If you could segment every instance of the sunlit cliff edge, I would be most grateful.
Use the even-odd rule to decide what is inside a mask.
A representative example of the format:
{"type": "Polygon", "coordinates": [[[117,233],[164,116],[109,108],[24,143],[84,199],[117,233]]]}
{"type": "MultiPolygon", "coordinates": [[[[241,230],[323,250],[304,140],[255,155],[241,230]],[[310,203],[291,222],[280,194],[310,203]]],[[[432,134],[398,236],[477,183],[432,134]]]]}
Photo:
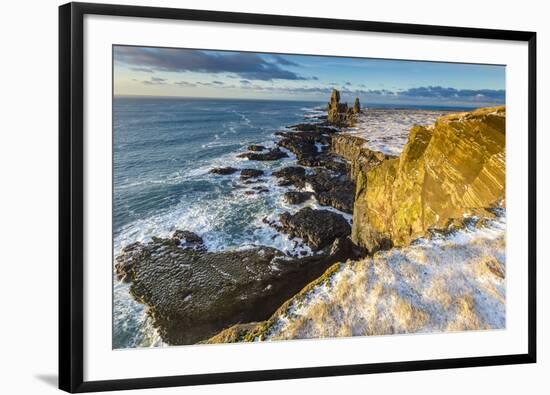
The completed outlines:
{"type": "Polygon", "coordinates": [[[210,343],[267,340],[467,330],[500,329],[505,328],[505,107],[494,107],[440,117],[432,127],[415,126],[411,129],[408,141],[399,157],[392,157],[369,149],[367,140],[343,133],[332,139],[332,150],[349,161],[351,176],[357,184],[353,212],[352,241],[370,253],[368,258],[336,264],[286,302],[267,321],[234,325],[206,341],[210,343]]]}

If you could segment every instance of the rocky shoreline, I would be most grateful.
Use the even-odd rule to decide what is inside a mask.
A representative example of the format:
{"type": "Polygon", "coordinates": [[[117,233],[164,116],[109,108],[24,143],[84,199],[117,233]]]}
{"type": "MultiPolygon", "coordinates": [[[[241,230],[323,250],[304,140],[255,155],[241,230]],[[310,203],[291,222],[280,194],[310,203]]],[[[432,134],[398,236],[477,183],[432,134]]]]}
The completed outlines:
{"type": "MultiPolygon", "coordinates": [[[[288,126],[286,130],[275,133],[278,139],[274,148],[254,144],[236,156],[250,161],[251,167],[240,170],[232,167],[211,168],[210,173],[217,178],[239,173],[239,179],[249,188],[245,193],[254,194],[269,192],[265,187],[253,185],[263,177],[275,177],[279,186],[288,187],[283,197],[286,204],[295,205],[314,199],[327,209],[303,208],[294,213],[283,212],[276,221],[264,218],[265,223],[292,239],[300,240],[310,248],[312,254],[287,254],[268,246],[252,246],[231,251],[216,252],[208,251],[200,236],[184,229],[175,231],[169,238],[154,238],[148,243],[137,242],[124,247],[116,259],[115,269],[118,280],[130,283],[130,293],[137,301],[144,303],[155,327],[165,343],[175,345],[214,341],[252,340],[259,338],[254,333],[292,298],[328,276],[336,263],[359,259],[378,250],[406,244],[434,228],[444,228],[450,222],[459,223],[457,213],[466,211],[482,216],[505,198],[499,194],[504,184],[500,170],[500,153],[503,149],[504,133],[500,119],[505,113],[499,109],[452,117],[441,121],[433,128],[413,128],[407,146],[399,158],[365,148],[365,140],[341,131],[353,123],[361,111],[358,99],[352,108],[340,102],[339,94],[335,90],[327,107],[327,116],[321,116],[314,122],[288,126]],[[430,142],[452,137],[464,124],[476,131],[479,141],[474,169],[463,169],[462,185],[447,181],[441,193],[452,202],[452,209],[438,206],[435,198],[428,199],[425,194],[426,177],[420,179],[419,168],[432,163],[429,155],[446,155],[453,164],[464,156],[464,152],[455,153],[430,148],[430,142]],[[296,163],[268,174],[252,166],[255,161],[276,161],[289,157],[290,152],[296,157],[296,163]],[[425,201],[429,207],[437,221],[426,221],[425,201]],[[414,229],[403,229],[409,217],[403,217],[403,212],[410,216],[414,229]],[[482,190],[480,181],[491,182],[490,191],[482,190]],[[458,190],[462,191],[462,205],[457,203],[458,190]],[[345,214],[353,215],[351,225],[345,214]],[[394,223],[393,216],[402,222],[394,223]]],[[[456,180],[460,165],[436,174],[439,180],[446,177],[456,180]]],[[[424,169],[422,175],[431,173],[424,169]]]]}
{"type": "Polygon", "coordinates": [[[322,117],[311,123],[302,123],[288,126],[287,130],[274,133],[279,138],[274,149],[256,144],[249,145],[246,152],[237,154],[238,158],[247,159],[252,164],[256,161],[276,161],[288,157],[290,152],[296,156],[296,163],[269,174],[253,167],[239,169],[232,167],[213,168],[208,172],[217,177],[225,177],[239,172],[239,179],[250,188],[244,192],[253,194],[269,192],[267,188],[253,185],[262,177],[275,177],[279,186],[289,187],[283,198],[289,204],[300,204],[310,199],[316,199],[320,205],[336,210],[303,208],[293,214],[284,211],[275,222],[264,218],[265,223],[292,239],[302,240],[313,251],[313,255],[290,255],[271,247],[257,246],[232,251],[208,252],[200,236],[186,230],[176,230],[169,239],[155,237],[148,243],[137,242],[124,247],[116,259],[115,267],[117,280],[130,283],[130,293],[138,301],[146,305],[153,324],[165,343],[175,345],[204,341],[226,328],[238,323],[266,320],[285,302],[336,262],[359,258],[365,252],[351,242],[351,225],[341,213],[352,214],[356,184],[350,179],[349,164],[345,159],[331,150],[332,140],[340,131],[345,119],[352,119],[346,108],[346,115],[341,117],[337,127],[322,117]]]}

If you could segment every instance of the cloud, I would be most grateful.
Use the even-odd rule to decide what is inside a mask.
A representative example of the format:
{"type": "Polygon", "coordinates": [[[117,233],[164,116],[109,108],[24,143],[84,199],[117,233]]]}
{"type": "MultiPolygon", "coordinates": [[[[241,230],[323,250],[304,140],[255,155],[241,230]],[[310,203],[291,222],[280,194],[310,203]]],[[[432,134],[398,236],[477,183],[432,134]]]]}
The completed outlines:
{"type": "MultiPolygon", "coordinates": [[[[434,87],[433,86],[412,88],[406,90],[370,89],[353,89],[345,86],[339,89],[340,93],[350,99],[358,96],[367,100],[384,102],[385,101],[397,102],[409,101],[428,102],[444,104],[455,103],[476,103],[499,104],[504,103],[505,97],[505,90],[500,90],[482,89],[478,90],[434,87]]],[[[248,84],[241,87],[241,89],[248,89],[262,92],[292,94],[315,95],[328,98],[332,90],[331,86],[300,86],[302,87],[278,85],[264,86],[254,84],[248,84]]]]}
{"type": "Polygon", "coordinates": [[[319,80],[319,78],[315,76],[314,76],[309,79],[313,80],[317,80],[315,81],[319,80]]]}
{"type": "Polygon", "coordinates": [[[271,56],[276,62],[268,62],[261,56],[254,53],[232,52],[223,53],[217,52],[208,52],[197,50],[162,48],[116,46],[114,52],[115,62],[130,66],[150,69],[154,71],[177,72],[222,73],[233,73],[244,79],[265,81],[280,80],[306,80],[306,78],[281,67],[281,61],[287,65],[291,62],[279,56],[271,56]]]}
{"type": "Polygon", "coordinates": [[[151,79],[149,80],[144,80],[140,82],[147,85],[163,85],[167,83],[166,81],[167,81],[166,79],[157,77],[151,77],[151,79]]]}
{"type": "Polygon", "coordinates": [[[185,81],[177,81],[179,82],[174,82],[175,86],[176,85],[187,87],[196,87],[196,84],[185,81]]]}
{"type": "Polygon", "coordinates": [[[154,73],[154,71],[152,69],[144,67],[134,67],[130,69],[133,71],[143,72],[150,73],[154,73]]]}
{"type": "Polygon", "coordinates": [[[457,99],[467,100],[482,99],[490,101],[504,101],[505,97],[505,91],[503,90],[479,89],[481,90],[448,88],[437,86],[428,86],[426,87],[411,88],[404,91],[400,91],[397,93],[401,96],[410,97],[434,98],[457,99]]]}
{"type": "Polygon", "coordinates": [[[240,83],[244,85],[247,85],[252,83],[248,80],[240,80],[240,83]]]}
{"type": "Polygon", "coordinates": [[[272,55],[273,60],[274,59],[276,64],[287,66],[299,66],[298,64],[289,60],[285,58],[280,55],[272,55]]]}
{"type": "Polygon", "coordinates": [[[212,81],[212,84],[219,85],[224,85],[224,82],[220,81],[212,81]]]}
{"type": "Polygon", "coordinates": [[[346,87],[347,86],[351,86],[352,85],[351,82],[347,81],[349,82],[345,82],[346,87]]]}

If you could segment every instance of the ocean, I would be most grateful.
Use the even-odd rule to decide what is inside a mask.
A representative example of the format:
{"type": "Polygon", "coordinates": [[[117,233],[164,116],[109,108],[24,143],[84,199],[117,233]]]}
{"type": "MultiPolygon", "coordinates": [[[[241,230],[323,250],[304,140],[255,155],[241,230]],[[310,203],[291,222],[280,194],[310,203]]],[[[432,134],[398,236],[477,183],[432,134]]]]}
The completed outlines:
{"type": "MultiPolygon", "coordinates": [[[[113,103],[113,161],[114,171],[113,240],[115,257],[122,247],[136,241],[146,241],[153,236],[167,236],[177,229],[193,231],[203,238],[208,249],[214,251],[243,248],[249,245],[268,245],[287,252],[312,253],[308,247],[279,233],[261,220],[265,218],[274,219],[284,211],[294,212],[306,205],[319,207],[314,199],[300,206],[286,206],[281,197],[289,187],[279,187],[270,172],[296,163],[294,155],[274,162],[249,161],[235,156],[252,143],[274,148],[276,139],[275,132],[284,130],[287,125],[318,120],[318,116],[324,114],[324,102],[165,98],[146,98],[116,97],[113,103]],[[253,185],[268,188],[268,193],[250,193],[250,186],[240,181],[238,172],[229,176],[219,176],[208,173],[213,167],[258,168],[266,174],[259,183],[253,185]]],[[[428,125],[448,109],[412,106],[398,109],[372,105],[372,122],[367,118],[351,132],[371,134],[373,147],[397,155],[405,143],[408,131],[415,122],[428,125]],[[374,124],[376,130],[369,130],[374,124]]],[[[114,281],[113,348],[163,345],[152,329],[141,304],[134,301],[128,293],[128,285],[114,281]]],[[[350,221],[352,216],[344,215],[350,221]]]]}

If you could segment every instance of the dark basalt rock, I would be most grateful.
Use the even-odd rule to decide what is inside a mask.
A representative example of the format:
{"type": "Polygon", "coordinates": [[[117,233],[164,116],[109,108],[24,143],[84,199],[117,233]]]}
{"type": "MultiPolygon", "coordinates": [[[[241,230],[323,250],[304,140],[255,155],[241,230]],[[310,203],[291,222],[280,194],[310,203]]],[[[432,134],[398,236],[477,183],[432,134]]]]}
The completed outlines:
{"type": "Polygon", "coordinates": [[[337,156],[329,151],[332,141],[332,137],[323,133],[312,131],[304,131],[302,132],[280,132],[276,133],[283,138],[277,144],[289,150],[295,154],[299,165],[310,167],[324,167],[342,173],[349,173],[349,166],[337,156]]]}
{"type": "Polygon", "coordinates": [[[243,169],[240,174],[240,178],[243,179],[256,178],[261,176],[264,174],[263,170],[253,169],[243,169]]]}
{"type": "Polygon", "coordinates": [[[339,129],[331,125],[327,121],[322,123],[302,123],[294,125],[288,126],[288,128],[298,131],[313,131],[330,134],[339,132],[339,129]]]}
{"type": "Polygon", "coordinates": [[[189,248],[197,250],[206,250],[206,247],[204,245],[204,240],[198,235],[193,232],[188,231],[184,230],[177,230],[172,234],[172,239],[177,241],[180,243],[180,247],[185,248],[189,248]]]}
{"type": "Polygon", "coordinates": [[[300,189],[305,187],[306,183],[310,184],[314,192],[315,196],[321,205],[330,206],[347,213],[353,213],[353,209],[355,193],[355,184],[347,177],[347,166],[343,163],[332,162],[337,170],[337,172],[322,168],[314,169],[312,174],[307,175],[304,168],[293,166],[287,167],[271,173],[280,179],[279,185],[284,186],[293,185],[300,189]]]}
{"type": "Polygon", "coordinates": [[[342,215],[326,210],[314,210],[307,207],[302,209],[293,215],[287,212],[280,215],[279,219],[282,225],[279,230],[288,234],[291,238],[296,237],[302,238],[312,249],[316,251],[321,249],[332,243],[336,238],[345,237],[351,234],[351,228],[349,224],[342,215]]]}
{"type": "Polygon", "coordinates": [[[135,264],[146,257],[149,252],[145,249],[143,244],[139,242],[135,242],[124,247],[121,251],[120,255],[117,256],[116,260],[115,268],[117,280],[127,283],[132,281],[133,271],[135,264]]]}
{"type": "Polygon", "coordinates": [[[321,205],[330,206],[347,213],[353,213],[354,200],[355,194],[355,183],[349,180],[346,173],[337,173],[324,169],[315,169],[312,174],[307,177],[307,181],[311,186],[315,193],[317,199],[321,205]]]}
{"type": "Polygon", "coordinates": [[[126,248],[117,258],[117,272],[121,277],[131,279],[130,292],[136,300],[146,304],[148,313],[164,342],[174,345],[191,344],[209,338],[223,329],[237,323],[266,320],[284,302],[313,280],[321,275],[332,263],[350,258],[355,251],[349,241],[343,240],[328,244],[326,249],[316,255],[298,258],[292,258],[275,249],[267,247],[256,247],[245,250],[218,252],[210,252],[179,248],[173,239],[157,239],[147,244],[137,243],[126,248]]]}
{"type": "Polygon", "coordinates": [[[266,150],[266,147],[261,145],[257,145],[253,144],[254,145],[249,145],[247,148],[248,151],[252,151],[257,152],[266,150]]]}
{"type": "Polygon", "coordinates": [[[209,171],[209,173],[213,174],[222,175],[229,175],[234,173],[238,171],[238,169],[231,167],[220,167],[218,168],[214,168],[209,171]]]}
{"type": "Polygon", "coordinates": [[[275,148],[265,152],[248,152],[237,155],[237,157],[242,158],[246,158],[250,160],[265,161],[272,161],[287,157],[289,155],[278,148],[275,148]]]}
{"type": "Polygon", "coordinates": [[[280,179],[279,181],[279,185],[282,186],[294,185],[299,188],[305,187],[306,177],[306,172],[303,167],[293,166],[289,166],[277,171],[272,172],[272,175],[280,179]]]}
{"type": "Polygon", "coordinates": [[[292,204],[300,204],[312,198],[315,195],[311,192],[291,191],[284,193],[284,199],[287,203],[292,204]]]}
{"type": "Polygon", "coordinates": [[[256,186],[258,187],[253,187],[252,190],[248,190],[244,192],[247,195],[251,195],[265,193],[269,192],[269,189],[265,187],[261,186],[256,186]]]}

